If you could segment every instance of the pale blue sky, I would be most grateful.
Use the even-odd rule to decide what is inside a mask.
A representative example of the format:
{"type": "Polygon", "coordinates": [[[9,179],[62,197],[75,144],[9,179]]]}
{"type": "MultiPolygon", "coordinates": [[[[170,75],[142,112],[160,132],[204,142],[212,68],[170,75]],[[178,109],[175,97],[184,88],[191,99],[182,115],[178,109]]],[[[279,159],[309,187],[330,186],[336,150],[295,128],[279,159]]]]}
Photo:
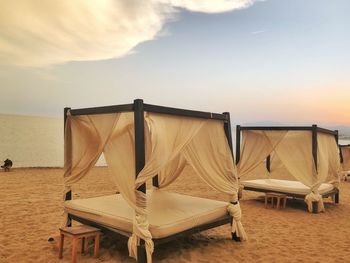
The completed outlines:
{"type": "Polygon", "coordinates": [[[213,14],[187,11],[181,8],[173,19],[168,20],[154,39],[139,44],[133,49],[133,53],[114,59],[94,61],[67,62],[60,65],[51,65],[50,68],[9,65],[3,62],[0,68],[0,84],[1,88],[0,113],[9,113],[61,116],[63,106],[86,107],[103,105],[131,103],[134,98],[143,98],[147,103],[217,112],[230,111],[234,123],[263,121],[267,120],[288,123],[350,124],[350,17],[348,13],[350,9],[350,1],[344,0],[268,0],[257,2],[248,8],[213,14]]]}

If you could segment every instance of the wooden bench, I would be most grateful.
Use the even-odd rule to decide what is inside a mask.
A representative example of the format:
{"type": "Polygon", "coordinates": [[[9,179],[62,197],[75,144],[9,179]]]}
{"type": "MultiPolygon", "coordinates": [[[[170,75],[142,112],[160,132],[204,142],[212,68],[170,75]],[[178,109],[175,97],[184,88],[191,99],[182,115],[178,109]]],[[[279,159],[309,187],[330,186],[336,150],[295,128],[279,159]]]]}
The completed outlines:
{"type": "Polygon", "coordinates": [[[268,193],[265,193],[265,208],[268,208],[268,200],[271,199],[271,206],[273,209],[274,205],[274,199],[276,199],[276,208],[278,209],[280,208],[281,200],[282,198],[283,204],[283,208],[287,207],[286,206],[287,197],[286,194],[270,192],[266,192],[268,193]]]}
{"type": "Polygon", "coordinates": [[[77,250],[78,240],[82,238],[82,247],[81,252],[84,253],[85,249],[85,238],[94,237],[95,241],[94,246],[94,257],[96,258],[98,257],[99,249],[99,245],[100,235],[101,233],[99,229],[85,225],[80,225],[78,226],[68,227],[64,227],[60,228],[60,234],[59,255],[59,259],[63,259],[63,253],[64,237],[67,236],[72,238],[72,263],[76,263],[77,261],[77,250]]]}

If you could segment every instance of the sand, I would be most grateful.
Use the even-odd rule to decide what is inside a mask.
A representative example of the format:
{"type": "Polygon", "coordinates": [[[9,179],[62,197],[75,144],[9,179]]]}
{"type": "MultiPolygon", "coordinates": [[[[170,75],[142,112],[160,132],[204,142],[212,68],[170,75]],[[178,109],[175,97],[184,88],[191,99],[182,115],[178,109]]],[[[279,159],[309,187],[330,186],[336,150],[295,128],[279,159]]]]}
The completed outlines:
{"type": "MultiPolygon", "coordinates": [[[[325,199],[326,213],[314,214],[306,212],[306,206],[302,201],[288,200],[286,209],[280,210],[264,208],[261,194],[245,192],[241,201],[241,205],[243,212],[243,223],[249,238],[248,242],[238,243],[230,240],[230,226],[223,226],[210,230],[157,247],[154,254],[154,262],[337,262],[350,262],[350,181],[342,183],[340,187],[340,205],[333,205],[329,199],[325,199]]],[[[65,243],[63,260],[58,260],[58,231],[62,218],[62,169],[15,169],[8,173],[0,172],[0,262],[70,262],[70,242],[65,243]],[[48,237],[53,237],[54,241],[48,243],[48,237]]],[[[73,188],[74,198],[89,197],[115,193],[116,189],[111,182],[108,177],[106,168],[95,168],[92,173],[73,188]]],[[[85,255],[78,255],[79,262],[135,262],[127,256],[126,244],[121,240],[117,240],[104,236],[101,242],[100,258],[96,259],[92,258],[92,249],[85,255]]],[[[211,189],[195,177],[187,176],[176,181],[169,189],[182,193],[198,196],[225,200],[224,196],[211,189]]]]}

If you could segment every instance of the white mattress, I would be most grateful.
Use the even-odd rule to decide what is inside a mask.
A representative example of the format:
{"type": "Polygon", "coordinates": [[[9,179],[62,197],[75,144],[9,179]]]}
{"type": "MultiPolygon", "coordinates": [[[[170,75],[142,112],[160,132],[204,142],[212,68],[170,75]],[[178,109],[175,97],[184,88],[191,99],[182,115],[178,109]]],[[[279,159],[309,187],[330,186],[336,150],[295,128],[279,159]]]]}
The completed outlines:
{"type": "MultiPolygon", "coordinates": [[[[213,200],[172,193],[160,190],[147,193],[147,202],[149,210],[148,220],[150,224],[149,228],[153,238],[162,238],[191,228],[198,225],[212,222],[227,215],[227,202],[213,200]]],[[[127,232],[132,232],[132,223],[134,212],[120,194],[112,195],[93,198],[65,201],[65,211],[73,215],[99,223],[103,225],[127,232]]]]}
{"type": "MultiPolygon", "coordinates": [[[[255,179],[257,180],[252,180],[240,181],[241,184],[246,187],[251,187],[264,190],[295,194],[306,195],[310,193],[310,188],[298,181],[281,180],[275,179],[255,179]]],[[[320,186],[318,190],[320,194],[324,194],[334,189],[334,185],[325,183],[320,186]]]]}

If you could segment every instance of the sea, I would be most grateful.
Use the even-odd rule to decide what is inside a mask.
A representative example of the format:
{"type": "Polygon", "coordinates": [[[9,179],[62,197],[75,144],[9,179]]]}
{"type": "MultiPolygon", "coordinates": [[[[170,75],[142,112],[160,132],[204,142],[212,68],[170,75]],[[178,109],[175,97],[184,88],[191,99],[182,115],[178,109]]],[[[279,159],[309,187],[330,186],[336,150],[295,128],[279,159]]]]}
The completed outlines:
{"type": "MultiPolygon", "coordinates": [[[[64,159],[64,132],[63,117],[59,118],[52,117],[32,116],[0,114],[0,162],[2,163],[7,158],[13,161],[13,167],[63,167],[64,159]]],[[[99,166],[107,165],[102,155],[97,164],[99,166]]]]}
{"type": "MultiPolygon", "coordinates": [[[[63,154],[64,144],[64,139],[63,118],[35,116],[14,115],[0,114],[0,160],[1,164],[7,157],[13,161],[13,167],[62,167],[64,158],[63,154]]],[[[96,166],[105,166],[106,164],[103,154],[98,161],[96,166]]],[[[340,144],[350,144],[350,140],[340,140],[340,144]]],[[[235,139],[235,134],[231,137],[235,139]]]]}

